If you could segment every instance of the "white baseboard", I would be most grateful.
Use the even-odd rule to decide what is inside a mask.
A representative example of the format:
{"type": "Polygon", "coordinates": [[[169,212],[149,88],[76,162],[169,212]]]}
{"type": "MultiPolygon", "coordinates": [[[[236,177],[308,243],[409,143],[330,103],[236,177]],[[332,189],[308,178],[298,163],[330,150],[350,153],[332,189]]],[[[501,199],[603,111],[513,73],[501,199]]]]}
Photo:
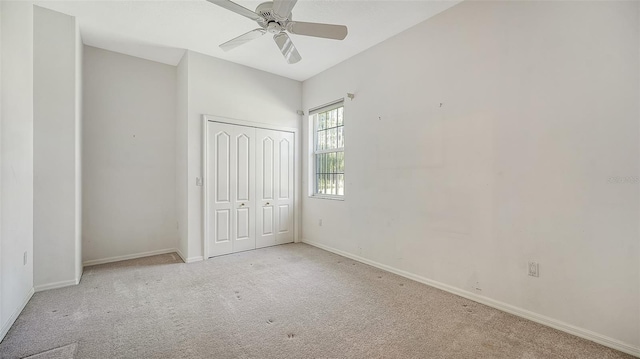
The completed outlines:
{"type": "Polygon", "coordinates": [[[184,263],[187,263],[186,259],[185,258],[185,257],[180,250],[181,249],[176,249],[176,252],[180,258],[181,258],[184,263]]]}
{"type": "Polygon", "coordinates": [[[185,263],[191,263],[201,261],[203,260],[203,256],[199,256],[191,257],[187,258],[179,249],[176,249],[176,252],[183,261],[185,263]]]}
{"type": "Polygon", "coordinates": [[[2,341],[16,320],[27,304],[35,292],[32,287],[24,299],[22,303],[14,312],[8,320],[2,327],[0,334],[0,342],[2,341]]]}
{"type": "Polygon", "coordinates": [[[542,315],[495,300],[461,289],[414,274],[386,265],[346,252],[309,240],[303,238],[302,242],[319,248],[378,268],[404,277],[448,292],[474,301],[505,312],[524,318],[594,342],[640,358],[640,348],[631,345],[609,337],[542,315]]]}
{"type": "Polygon", "coordinates": [[[34,287],[35,292],[39,292],[47,290],[56,289],[65,287],[72,286],[79,284],[81,278],[77,278],[77,279],[68,280],[50,283],[36,286],[34,287]]]}
{"type": "Polygon", "coordinates": [[[115,262],[126,260],[134,259],[162,254],[173,253],[177,251],[175,248],[167,248],[169,249],[164,249],[152,251],[133,254],[111,257],[107,258],[84,261],[83,264],[84,267],[115,262]]]}
{"type": "Polygon", "coordinates": [[[190,257],[184,262],[187,263],[191,263],[195,262],[202,261],[204,260],[202,256],[196,256],[194,257],[190,257]]]}

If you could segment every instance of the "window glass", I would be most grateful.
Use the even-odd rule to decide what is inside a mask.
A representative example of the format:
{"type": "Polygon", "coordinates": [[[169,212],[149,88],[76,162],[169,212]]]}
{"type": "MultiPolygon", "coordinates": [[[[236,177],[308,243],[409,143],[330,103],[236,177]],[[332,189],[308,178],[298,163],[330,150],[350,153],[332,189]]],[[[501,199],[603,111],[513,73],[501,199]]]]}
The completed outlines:
{"type": "Polygon", "coordinates": [[[344,124],[344,109],[341,103],[332,105],[327,108],[318,110],[311,116],[314,130],[314,151],[313,155],[314,165],[314,195],[331,197],[333,196],[337,197],[344,196],[345,186],[345,164],[344,145],[345,141],[344,124]]]}

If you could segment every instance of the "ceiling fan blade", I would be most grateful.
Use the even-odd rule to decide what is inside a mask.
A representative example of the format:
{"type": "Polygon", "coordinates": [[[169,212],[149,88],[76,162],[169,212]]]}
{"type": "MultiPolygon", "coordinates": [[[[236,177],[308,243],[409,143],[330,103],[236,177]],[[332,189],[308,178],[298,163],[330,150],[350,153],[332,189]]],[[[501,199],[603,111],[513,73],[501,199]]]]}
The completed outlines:
{"type": "Polygon", "coordinates": [[[297,22],[292,21],[288,23],[286,27],[287,31],[293,34],[317,37],[340,40],[342,40],[348,35],[348,30],[346,26],[342,25],[325,24],[321,23],[297,22]]]}
{"type": "Polygon", "coordinates": [[[272,11],[278,16],[283,19],[287,19],[291,13],[291,12],[297,1],[298,0],[273,0],[273,4],[272,11]]]}
{"type": "Polygon", "coordinates": [[[206,0],[219,6],[255,21],[260,21],[258,22],[264,21],[264,18],[260,15],[246,8],[231,1],[227,0],[206,0]]]}
{"type": "Polygon", "coordinates": [[[220,45],[220,48],[225,51],[229,51],[237,47],[260,37],[266,33],[266,30],[260,28],[248,32],[235,38],[224,43],[220,45]]]}
{"type": "Polygon", "coordinates": [[[287,34],[283,32],[274,35],[274,40],[281,51],[286,60],[290,64],[294,64],[300,61],[301,57],[297,50],[295,46],[287,34]]]}

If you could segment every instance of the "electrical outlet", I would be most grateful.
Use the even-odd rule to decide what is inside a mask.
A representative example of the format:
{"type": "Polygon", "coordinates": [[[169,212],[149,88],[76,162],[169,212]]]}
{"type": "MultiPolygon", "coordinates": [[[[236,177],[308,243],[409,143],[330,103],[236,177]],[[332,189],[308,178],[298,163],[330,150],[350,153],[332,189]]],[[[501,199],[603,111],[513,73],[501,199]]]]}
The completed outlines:
{"type": "Polygon", "coordinates": [[[319,219],[319,224],[317,225],[322,226],[323,224],[323,220],[321,219],[319,219]]]}
{"type": "Polygon", "coordinates": [[[26,250],[23,254],[23,265],[26,265],[27,263],[27,254],[26,250]]]}
{"type": "Polygon", "coordinates": [[[203,186],[203,183],[202,178],[198,177],[196,179],[196,186],[203,186]]]}
{"type": "Polygon", "coordinates": [[[536,262],[529,262],[528,265],[528,275],[534,277],[539,277],[539,264],[536,262]]]}

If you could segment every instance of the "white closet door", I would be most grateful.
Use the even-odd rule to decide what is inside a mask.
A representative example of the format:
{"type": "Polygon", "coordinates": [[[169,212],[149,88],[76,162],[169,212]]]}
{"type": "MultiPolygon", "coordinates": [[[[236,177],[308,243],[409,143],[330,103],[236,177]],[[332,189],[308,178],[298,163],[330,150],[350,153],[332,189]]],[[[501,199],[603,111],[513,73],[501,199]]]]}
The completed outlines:
{"type": "Polygon", "coordinates": [[[278,177],[276,196],[276,244],[290,243],[294,241],[293,224],[294,212],[293,208],[294,188],[294,137],[293,133],[287,132],[280,132],[277,153],[277,167],[278,177]]]}
{"type": "Polygon", "coordinates": [[[212,122],[207,126],[209,147],[207,151],[208,155],[205,178],[207,182],[208,193],[207,204],[209,208],[207,221],[209,230],[209,256],[214,256],[252,249],[256,247],[255,234],[255,133],[254,128],[212,122]]]}
{"type": "Polygon", "coordinates": [[[276,147],[279,137],[279,133],[275,131],[257,129],[256,132],[257,143],[256,148],[256,172],[257,176],[256,183],[257,206],[256,229],[256,247],[258,248],[275,245],[276,243],[275,214],[277,173],[276,172],[276,147]]]}
{"type": "Polygon", "coordinates": [[[257,129],[256,134],[257,141],[256,152],[256,172],[257,178],[256,182],[257,190],[256,247],[264,247],[279,244],[293,242],[293,181],[294,175],[293,154],[294,146],[292,133],[271,130],[257,129]]]}

